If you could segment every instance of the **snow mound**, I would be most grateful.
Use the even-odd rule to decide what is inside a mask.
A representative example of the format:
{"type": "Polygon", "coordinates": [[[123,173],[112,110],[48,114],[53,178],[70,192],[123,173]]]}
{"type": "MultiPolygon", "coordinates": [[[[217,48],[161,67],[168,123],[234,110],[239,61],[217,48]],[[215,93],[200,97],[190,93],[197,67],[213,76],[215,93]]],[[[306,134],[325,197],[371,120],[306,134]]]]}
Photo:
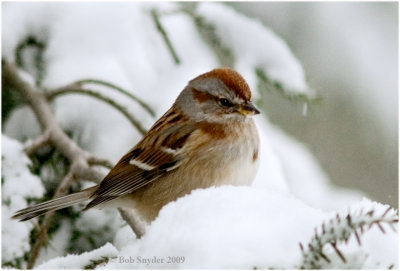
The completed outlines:
{"type": "MultiPolygon", "coordinates": [[[[278,192],[261,190],[250,187],[242,187],[225,186],[221,187],[194,191],[189,195],[169,204],[162,209],[158,218],[148,227],[147,232],[143,237],[122,248],[114,262],[109,262],[104,268],[110,269],[145,268],[151,269],[224,268],[257,269],[274,268],[299,268],[303,257],[298,242],[305,244],[309,242],[314,233],[314,229],[325,221],[336,215],[332,212],[326,213],[308,206],[291,196],[278,192]]],[[[374,228],[362,235],[363,246],[359,247],[353,238],[347,246],[340,246],[342,253],[365,259],[365,254],[369,257],[362,268],[386,267],[397,263],[397,233],[388,230],[386,235],[381,234],[378,229],[374,228]],[[380,253],[379,249],[383,249],[386,253],[380,253]]],[[[376,204],[366,200],[354,206],[358,208],[376,208],[376,204]]]]}

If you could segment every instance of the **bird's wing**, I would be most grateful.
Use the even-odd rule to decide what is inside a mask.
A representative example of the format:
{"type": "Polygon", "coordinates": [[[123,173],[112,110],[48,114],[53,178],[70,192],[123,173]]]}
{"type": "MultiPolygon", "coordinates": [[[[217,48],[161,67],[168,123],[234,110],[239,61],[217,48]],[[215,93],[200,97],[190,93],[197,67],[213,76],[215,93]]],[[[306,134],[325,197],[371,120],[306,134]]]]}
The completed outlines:
{"type": "MultiPolygon", "coordinates": [[[[100,184],[96,192],[92,195],[92,199],[84,209],[90,208],[99,204],[131,193],[145,186],[161,177],[165,174],[179,167],[181,163],[181,156],[180,152],[184,144],[194,130],[194,126],[185,122],[175,126],[161,125],[157,122],[139,143],[124,156],[121,159],[103,180],[100,184]]],[[[173,118],[173,114],[170,116],[167,114],[162,117],[164,125],[169,118],[173,118]]]]}

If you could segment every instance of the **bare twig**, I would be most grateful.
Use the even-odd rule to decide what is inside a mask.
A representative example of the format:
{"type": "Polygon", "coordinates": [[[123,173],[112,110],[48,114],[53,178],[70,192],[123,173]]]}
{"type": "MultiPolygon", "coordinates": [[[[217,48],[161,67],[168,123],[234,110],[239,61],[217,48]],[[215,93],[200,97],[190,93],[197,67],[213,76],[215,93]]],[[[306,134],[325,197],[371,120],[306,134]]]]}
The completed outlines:
{"type": "Polygon", "coordinates": [[[49,144],[50,144],[50,135],[51,131],[49,130],[48,130],[34,140],[28,145],[24,148],[25,153],[29,156],[31,156],[39,149],[49,144]]]}
{"type": "Polygon", "coordinates": [[[113,165],[109,160],[100,158],[93,156],[91,156],[87,158],[89,165],[96,165],[105,167],[110,169],[113,168],[113,165]]]}
{"type": "MultiPolygon", "coordinates": [[[[83,179],[92,180],[98,183],[104,177],[102,173],[91,168],[88,161],[91,156],[68,137],[58,124],[52,112],[47,99],[43,91],[32,85],[26,82],[21,78],[15,65],[7,62],[2,62],[2,87],[7,86],[21,93],[25,98],[32,109],[41,127],[45,134],[42,139],[38,139],[38,145],[47,140],[57,148],[71,163],[69,171],[57,188],[54,198],[58,197],[67,193],[73,179],[83,179]]],[[[40,249],[47,237],[47,231],[51,223],[54,212],[50,212],[46,214],[43,222],[40,227],[39,233],[28,260],[28,268],[32,268],[40,253],[40,249]]],[[[138,238],[143,235],[143,231],[135,232],[139,229],[142,229],[140,225],[136,226],[138,219],[127,215],[119,209],[122,216],[132,228],[138,238]]]]}
{"type": "Polygon", "coordinates": [[[161,34],[174,60],[176,64],[180,64],[181,61],[180,60],[172,45],[172,44],[166,32],[159,19],[159,15],[157,11],[158,10],[153,9],[151,12],[151,15],[156,26],[158,30],[161,34]]]}
{"type": "Polygon", "coordinates": [[[88,166],[89,167],[79,167],[74,170],[75,174],[77,179],[87,180],[89,181],[93,181],[97,183],[99,183],[103,180],[104,176],[104,174],[99,171],[92,168],[88,166]]]}
{"type": "Polygon", "coordinates": [[[105,86],[117,91],[125,95],[135,101],[145,109],[151,116],[155,117],[155,113],[148,104],[138,98],[128,91],[114,84],[98,79],[83,79],[78,81],[77,81],[67,86],[67,88],[71,87],[75,88],[74,86],[78,87],[82,87],[82,85],[87,84],[96,84],[105,86]]]}
{"type": "Polygon", "coordinates": [[[69,94],[82,94],[91,96],[103,101],[115,108],[123,114],[131,123],[142,135],[146,133],[146,129],[141,125],[139,121],[128,112],[126,108],[117,103],[113,100],[105,96],[98,92],[91,90],[88,89],[67,87],[68,88],[62,88],[52,91],[46,92],[46,97],[50,100],[51,100],[57,97],[57,96],[69,94]]]}

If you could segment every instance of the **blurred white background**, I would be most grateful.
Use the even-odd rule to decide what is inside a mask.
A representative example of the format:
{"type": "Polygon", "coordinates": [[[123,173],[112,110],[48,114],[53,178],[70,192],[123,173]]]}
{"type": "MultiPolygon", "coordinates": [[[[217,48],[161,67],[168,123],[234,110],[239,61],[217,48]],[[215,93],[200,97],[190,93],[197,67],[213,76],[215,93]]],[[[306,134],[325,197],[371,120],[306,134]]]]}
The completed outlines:
{"type": "Polygon", "coordinates": [[[319,161],[333,182],[339,185],[363,191],[376,200],[398,207],[398,46],[398,3],[289,3],[245,3],[232,3],[232,6],[252,17],[257,17],[285,40],[303,65],[310,85],[324,98],[322,104],[313,106],[306,116],[302,116],[301,106],[294,107],[291,103],[272,93],[265,102],[269,118],[274,123],[307,145],[319,161]]]}

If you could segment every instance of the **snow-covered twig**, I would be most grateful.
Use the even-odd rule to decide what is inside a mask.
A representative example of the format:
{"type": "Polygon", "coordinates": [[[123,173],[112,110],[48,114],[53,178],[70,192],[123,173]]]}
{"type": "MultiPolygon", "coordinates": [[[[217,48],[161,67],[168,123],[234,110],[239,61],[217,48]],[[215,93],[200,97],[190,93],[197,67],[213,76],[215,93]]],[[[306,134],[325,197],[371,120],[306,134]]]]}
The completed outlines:
{"type": "Polygon", "coordinates": [[[69,87],[62,88],[52,91],[46,92],[46,96],[50,101],[58,96],[62,95],[71,94],[82,94],[94,97],[99,100],[105,102],[116,109],[124,115],[131,123],[142,135],[146,133],[146,130],[136,118],[129,113],[127,109],[113,100],[105,96],[98,92],[88,89],[69,87]]]}
{"type": "Polygon", "coordinates": [[[304,103],[312,105],[319,104],[323,101],[322,97],[315,94],[314,95],[307,93],[308,94],[300,93],[293,93],[285,90],[279,82],[271,80],[261,68],[256,68],[255,71],[258,81],[258,88],[261,94],[265,92],[275,92],[292,102],[297,102],[304,103]]]}
{"type": "Polygon", "coordinates": [[[146,224],[141,220],[137,213],[133,210],[124,208],[120,208],[120,213],[122,217],[129,225],[130,226],[137,237],[138,238],[145,234],[146,228],[145,229],[146,224]]]}
{"type": "Polygon", "coordinates": [[[330,263],[331,261],[328,255],[324,251],[324,247],[329,244],[341,260],[345,263],[347,262],[345,255],[339,250],[337,246],[339,242],[345,242],[346,244],[351,236],[355,236],[357,242],[361,247],[361,241],[360,236],[365,232],[363,231],[368,230],[375,225],[380,229],[383,234],[386,234],[382,224],[388,225],[393,231],[397,231],[394,225],[398,222],[398,216],[394,210],[389,206],[382,214],[378,214],[374,209],[365,212],[362,208],[353,212],[349,212],[345,215],[337,214],[336,217],[321,225],[321,230],[315,229],[315,234],[305,248],[301,242],[300,245],[303,257],[303,261],[301,267],[303,269],[320,269],[323,267],[323,263],[330,263]]]}
{"type": "MultiPolygon", "coordinates": [[[[58,187],[54,197],[58,197],[66,193],[71,184],[73,179],[81,179],[92,180],[98,183],[102,180],[103,174],[91,167],[87,159],[92,156],[82,149],[68,137],[58,124],[53,114],[49,103],[43,91],[23,80],[19,74],[17,67],[13,64],[3,61],[2,64],[2,85],[9,87],[21,93],[26,100],[28,104],[32,109],[41,127],[45,134],[49,133],[49,142],[57,148],[71,163],[71,165],[68,173],[58,187]]],[[[47,230],[51,222],[53,211],[46,215],[40,229],[38,237],[32,249],[32,253],[29,257],[28,268],[32,268],[40,252],[40,248],[45,241],[47,234],[47,230]]],[[[124,219],[132,219],[132,216],[126,215],[126,211],[119,209],[124,219]]],[[[137,220],[127,221],[129,225],[134,225],[137,220]]],[[[143,232],[135,232],[139,239],[143,232]]],[[[133,231],[142,226],[132,227],[133,231]]]]}
{"type": "Polygon", "coordinates": [[[109,259],[110,258],[102,256],[104,257],[101,257],[101,259],[95,260],[90,260],[91,263],[85,266],[84,267],[85,270],[93,270],[97,268],[99,266],[105,264],[109,262],[109,259]]]}

